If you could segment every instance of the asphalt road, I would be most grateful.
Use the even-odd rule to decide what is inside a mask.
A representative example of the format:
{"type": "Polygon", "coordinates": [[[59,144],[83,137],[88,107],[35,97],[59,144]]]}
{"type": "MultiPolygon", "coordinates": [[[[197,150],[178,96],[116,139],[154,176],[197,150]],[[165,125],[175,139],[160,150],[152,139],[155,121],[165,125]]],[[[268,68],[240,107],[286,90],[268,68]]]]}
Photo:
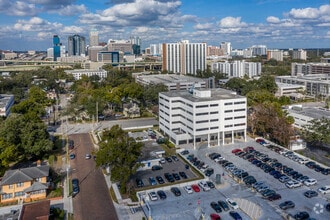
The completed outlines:
{"type": "Polygon", "coordinates": [[[74,178],[78,178],[80,187],[80,191],[73,199],[74,220],[117,220],[118,218],[112,201],[110,197],[108,188],[105,181],[104,177],[100,168],[96,168],[94,159],[85,159],[85,155],[92,152],[93,144],[89,134],[85,133],[83,134],[73,134],[68,137],[73,140],[74,140],[75,146],[72,152],[76,154],[76,158],[70,161],[71,168],[72,172],[71,177],[74,178]]]}

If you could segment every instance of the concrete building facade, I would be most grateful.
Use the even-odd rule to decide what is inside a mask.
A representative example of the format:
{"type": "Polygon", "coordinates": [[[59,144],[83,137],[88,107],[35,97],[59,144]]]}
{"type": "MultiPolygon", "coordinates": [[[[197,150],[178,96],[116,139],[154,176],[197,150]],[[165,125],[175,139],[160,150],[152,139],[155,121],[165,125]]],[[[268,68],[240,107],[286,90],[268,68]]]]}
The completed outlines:
{"type": "Polygon", "coordinates": [[[189,91],[176,91],[164,92],[159,94],[159,130],[166,136],[168,136],[170,141],[177,145],[184,144],[192,144],[195,149],[200,144],[207,144],[207,147],[223,145],[226,143],[234,143],[235,137],[243,137],[246,141],[247,113],[247,102],[246,97],[240,96],[231,91],[220,89],[194,89],[189,91]]]}
{"type": "Polygon", "coordinates": [[[77,80],[81,79],[83,75],[87,76],[88,77],[96,75],[99,76],[100,79],[103,79],[107,77],[107,71],[102,69],[98,70],[84,69],[77,69],[73,70],[66,70],[64,71],[68,74],[74,75],[72,76],[77,80]]]}
{"type": "Polygon", "coordinates": [[[7,117],[10,113],[10,109],[14,103],[14,95],[0,94],[0,116],[7,117]]]}
{"type": "Polygon", "coordinates": [[[164,43],[162,48],[163,56],[163,65],[162,67],[164,71],[168,71],[173,73],[184,74],[191,74],[196,75],[197,71],[202,71],[206,70],[207,66],[206,61],[206,51],[207,47],[206,43],[190,43],[186,40],[176,43],[164,43]]]}
{"type": "Polygon", "coordinates": [[[229,78],[238,77],[243,78],[241,77],[247,76],[250,78],[261,75],[262,67],[260,62],[247,62],[243,60],[244,61],[237,61],[227,62],[229,61],[212,63],[211,66],[211,70],[214,71],[218,71],[222,73],[225,73],[229,78]]]}

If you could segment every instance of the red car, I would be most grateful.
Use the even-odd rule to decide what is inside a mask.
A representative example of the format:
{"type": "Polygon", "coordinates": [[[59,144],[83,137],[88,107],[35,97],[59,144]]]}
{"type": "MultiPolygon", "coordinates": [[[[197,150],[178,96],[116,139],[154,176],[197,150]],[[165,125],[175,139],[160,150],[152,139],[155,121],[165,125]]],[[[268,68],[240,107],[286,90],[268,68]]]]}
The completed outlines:
{"type": "Polygon", "coordinates": [[[221,217],[217,214],[214,213],[210,214],[210,216],[211,220],[221,220],[221,217]]]}
{"type": "Polygon", "coordinates": [[[233,152],[231,153],[235,154],[243,150],[239,149],[235,149],[231,151],[233,152]]]}
{"type": "Polygon", "coordinates": [[[192,186],[191,184],[191,188],[196,192],[200,192],[200,189],[198,185],[197,184],[193,184],[192,186]]]}

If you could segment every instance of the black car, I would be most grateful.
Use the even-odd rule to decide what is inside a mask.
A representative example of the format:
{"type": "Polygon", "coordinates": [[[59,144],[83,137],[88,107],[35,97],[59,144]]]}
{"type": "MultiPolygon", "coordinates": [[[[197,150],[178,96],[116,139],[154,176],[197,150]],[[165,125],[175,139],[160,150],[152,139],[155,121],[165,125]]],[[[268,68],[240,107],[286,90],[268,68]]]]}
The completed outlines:
{"type": "Polygon", "coordinates": [[[175,196],[181,196],[181,192],[178,187],[173,187],[172,186],[171,191],[175,196]]]}
{"type": "Polygon", "coordinates": [[[183,179],[187,179],[187,176],[185,172],[179,172],[179,174],[183,179]]]}
{"type": "Polygon", "coordinates": [[[212,168],[207,168],[205,172],[205,175],[209,177],[210,176],[214,173],[214,169],[212,168]]]}
{"type": "Polygon", "coordinates": [[[168,182],[174,182],[175,180],[172,174],[168,173],[165,173],[164,175],[168,182]]]}
{"type": "Polygon", "coordinates": [[[208,186],[212,189],[213,188],[215,188],[215,185],[212,183],[214,182],[208,181],[206,182],[208,186]]]}
{"type": "Polygon", "coordinates": [[[181,152],[181,155],[188,155],[189,153],[189,151],[187,150],[185,150],[181,152]]]}
{"type": "Polygon", "coordinates": [[[174,173],[172,174],[175,180],[180,180],[181,179],[178,173],[174,173]]]}
{"type": "Polygon", "coordinates": [[[305,211],[301,211],[303,212],[299,212],[294,215],[294,219],[299,220],[305,220],[309,219],[309,214],[305,211]]]}
{"type": "Polygon", "coordinates": [[[218,213],[222,212],[222,210],[220,206],[217,202],[211,202],[210,205],[214,210],[218,213]]]}
{"type": "Polygon", "coordinates": [[[218,202],[218,203],[224,211],[229,211],[230,208],[229,207],[227,203],[228,202],[226,202],[222,200],[221,200],[219,201],[218,202]]]}
{"type": "Polygon", "coordinates": [[[276,193],[272,195],[267,198],[269,201],[272,201],[281,199],[281,195],[277,193],[276,193]]]}
{"type": "Polygon", "coordinates": [[[295,207],[295,203],[291,201],[285,201],[281,203],[280,202],[279,207],[284,210],[291,208],[294,208],[295,207]]]}
{"type": "Polygon", "coordinates": [[[157,190],[157,193],[160,198],[161,200],[162,198],[162,200],[167,198],[167,197],[164,191],[163,190],[159,190],[158,192],[157,190]]]}
{"type": "Polygon", "coordinates": [[[159,184],[164,184],[165,183],[164,179],[160,176],[156,176],[156,180],[157,180],[159,184]]]}
{"type": "Polygon", "coordinates": [[[136,183],[137,187],[144,187],[144,183],[143,183],[142,179],[138,178],[136,178],[136,183]]]}
{"type": "Polygon", "coordinates": [[[171,156],[174,161],[179,161],[179,160],[176,155],[173,155],[171,156]]]}
{"type": "Polygon", "coordinates": [[[153,167],[152,165],[152,171],[155,171],[163,169],[163,167],[158,165],[154,165],[153,167]]]}
{"type": "Polygon", "coordinates": [[[232,218],[236,220],[242,220],[242,218],[239,214],[238,212],[234,211],[230,211],[229,213],[232,218]]]}
{"type": "Polygon", "coordinates": [[[171,157],[167,157],[165,158],[167,162],[172,162],[172,161],[171,157]]]}
{"type": "Polygon", "coordinates": [[[326,210],[330,212],[330,203],[327,203],[325,206],[326,210]]]}
{"type": "Polygon", "coordinates": [[[79,180],[75,178],[71,180],[72,184],[72,195],[73,197],[78,194],[80,190],[79,185],[79,180]]]}

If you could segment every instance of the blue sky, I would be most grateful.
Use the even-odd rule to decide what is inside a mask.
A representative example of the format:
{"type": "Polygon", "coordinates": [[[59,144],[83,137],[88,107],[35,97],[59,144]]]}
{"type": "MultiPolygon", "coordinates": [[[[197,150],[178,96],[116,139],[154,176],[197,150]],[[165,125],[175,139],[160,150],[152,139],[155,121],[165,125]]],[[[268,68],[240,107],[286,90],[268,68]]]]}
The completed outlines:
{"type": "Polygon", "coordinates": [[[139,36],[142,40],[142,48],[148,47],[152,43],[176,42],[185,39],[191,42],[206,42],[210,45],[219,46],[220,42],[225,41],[231,42],[233,48],[245,48],[259,44],[263,44],[270,48],[330,48],[330,0],[36,0],[15,1],[11,0],[0,0],[0,49],[7,50],[45,50],[52,46],[52,37],[55,33],[60,36],[61,42],[66,46],[68,36],[74,34],[84,35],[88,39],[88,33],[93,28],[99,31],[100,40],[106,42],[110,39],[127,39],[131,36],[139,36]]]}

